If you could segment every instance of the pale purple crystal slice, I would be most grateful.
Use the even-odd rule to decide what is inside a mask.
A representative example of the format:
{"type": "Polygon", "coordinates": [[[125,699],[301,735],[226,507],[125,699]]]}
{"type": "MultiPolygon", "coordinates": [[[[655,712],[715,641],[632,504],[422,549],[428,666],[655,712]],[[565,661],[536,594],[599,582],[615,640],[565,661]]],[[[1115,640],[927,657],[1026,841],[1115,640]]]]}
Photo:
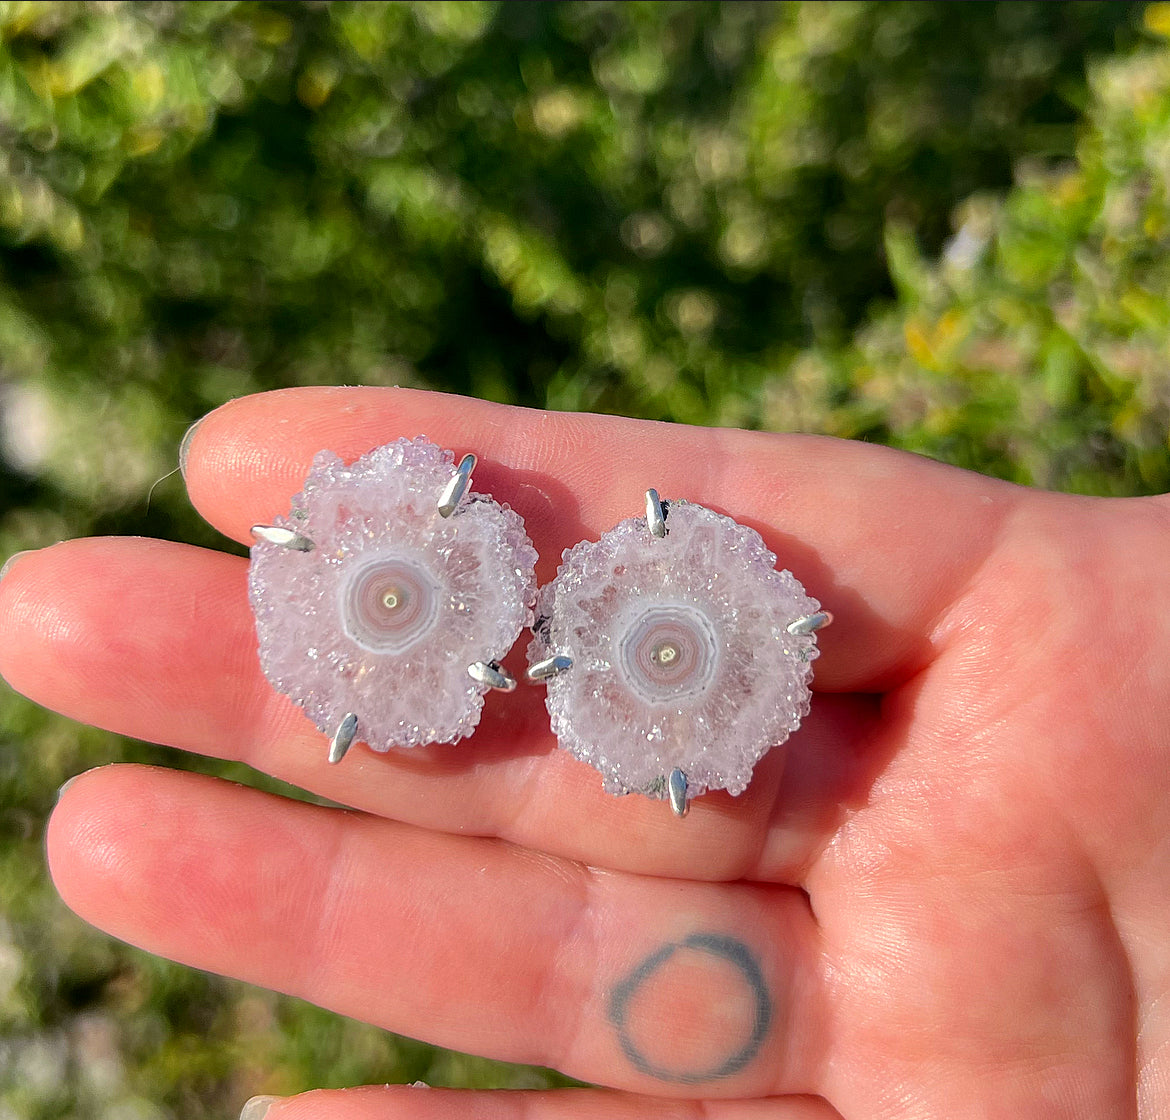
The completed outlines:
{"type": "Polygon", "coordinates": [[[756,761],[795,730],[809,710],[813,659],[818,655],[815,636],[788,634],[787,625],[821,609],[789,571],[776,571],[776,558],[755,531],[697,504],[668,502],[667,536],[652,536],[644,517],[626,519],[595,542],[584,542],[565,552],[557,576],[538,595],[534,637],[527,654],[532,665],[558,654],[572,658],[572,667],[547,680],[547,705],[560,745],[601,772],[609,793],[636,792],[665,800],[672,769],[686,774],[688,798],[719,788],[738,796],[748,786],[756,761]]]}
{"type": "Polygon", "coordinates": [[[348,712],[358,715],[358,738],[377,751],[460,739],[475,730],[488,686],[468,676],[469,664],[502,660],[532,617],[536,555],[518,514],[488,497],[467,492],[450,518],[441,517],[436,505],[455,472],[454,456],[421,437],[376,448],[348,466],[333,452],[320,451],[288,517],[273,522],[313,540],[315,547],[307,553],[261,541],[252,546],[248,593],[256,617],[260,663],[269,681],[301,707],[322,732],[331,736],[348,712]]]}

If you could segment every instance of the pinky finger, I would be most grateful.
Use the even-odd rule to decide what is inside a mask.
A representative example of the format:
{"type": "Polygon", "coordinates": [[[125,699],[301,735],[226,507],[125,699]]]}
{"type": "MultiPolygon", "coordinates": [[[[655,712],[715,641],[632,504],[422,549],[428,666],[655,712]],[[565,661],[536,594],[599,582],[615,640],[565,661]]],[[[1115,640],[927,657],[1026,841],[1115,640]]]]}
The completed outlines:
{"type": "Polygon", "coordinates": [[[422,1086],[372,1086],[352,1089],[315,1091],[287,1098],[257,1097],[247,1103],[240,1120],[843,1120],[839,1113],[820,1097],[800,1096],[769,1097],[750,1100],[679,1101],[596,1089],[571,1089],[535,1091],[432,1089],[422,1086]]]}

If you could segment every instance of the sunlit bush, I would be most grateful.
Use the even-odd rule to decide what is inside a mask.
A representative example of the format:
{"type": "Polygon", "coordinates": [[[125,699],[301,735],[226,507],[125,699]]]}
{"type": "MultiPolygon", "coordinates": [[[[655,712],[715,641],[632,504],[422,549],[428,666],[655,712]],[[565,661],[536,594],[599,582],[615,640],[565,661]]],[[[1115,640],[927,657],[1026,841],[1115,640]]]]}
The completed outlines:
{"type": "MultiPolygon", "coordinates": [[[[812,348],[770,381],[762,424],[778,428],[800,426],[888,442],[1031,484],[1095,493],[1128,494],[1170,491],[1170,142],[1170,47],[1162,46],[1094,70],[1091,104],[1074,160],[1048,164],[1030,160],[1017,167],[1017,186],[1005,197],[975,195],[955,210],[955,230],[938,258],[924,257],[909,227],[892,221],[886,231],[887,258],[898,293],[896,306],[860,329],[852,346],[812,348]]],[[[1146,15],[1151,26],[1170,34],[1170,6],[1156,5],[1146,15]]]]}

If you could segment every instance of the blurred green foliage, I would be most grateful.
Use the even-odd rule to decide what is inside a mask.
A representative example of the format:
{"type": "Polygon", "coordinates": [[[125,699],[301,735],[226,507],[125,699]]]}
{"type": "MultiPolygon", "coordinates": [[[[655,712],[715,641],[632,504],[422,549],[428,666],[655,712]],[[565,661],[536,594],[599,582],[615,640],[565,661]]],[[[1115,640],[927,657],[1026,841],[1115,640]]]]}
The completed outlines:
{"type": "MultiPolygon", "coordinates": [[[[886,232],[887,261],[898,292],[897,303],[858,330],[852,345],[811,347],[773,385],[763,421],[772,427],[809,423],[832,433],[876,439],[1029,484],[1096,494],[1126,495],[1170,491],[1170,198],[1170,52],[1165,47],[1094,72],[1088,119],[1073,162],[1020,164],[1016,187],[1004,197],[978,193],[955,210],[956,230],[938,259],[924,257],[909,226],[891,221],[886,232]]],[[[1150,23],[1170,30],[1170,5],[1150,12],[1150,23]]]]}
{"type": "MultiPolygon", "coordinates": [[[[1170,215],[1170,6],[1120,3],[170,3],[8,3],[0,3],[0,544],[4,553],[87,532],[141,532],[225,547],[192,513],[170,469],[185,425],[228,397],[305,383],[417,384],[550,408],[607,410],[684,421],[824,432],[888,442],[1021,481],[1101,494],[1170,490],[1170,215]]],[[[46,883],[40,839],[56,785],[77,770],[115,757],[167,762],[270,785],[255,775],[75,726],[6,693],[0,708],[0,1118],[224,1116],[251,1093],[413,1078],[460,1085],[555,1084],[552,1074],[502,1067],[398,1039],[277,997],[169,965],[108,941],[65,914],[46,883]]]]}

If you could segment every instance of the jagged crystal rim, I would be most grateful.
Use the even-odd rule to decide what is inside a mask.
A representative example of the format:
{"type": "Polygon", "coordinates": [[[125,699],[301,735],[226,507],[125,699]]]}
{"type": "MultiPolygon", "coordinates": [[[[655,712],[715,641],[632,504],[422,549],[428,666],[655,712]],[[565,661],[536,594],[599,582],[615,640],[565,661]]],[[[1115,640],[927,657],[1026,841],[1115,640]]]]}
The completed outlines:
{"type": "MultiPolygon", "coordinates": [[[[626,519],[594,541],[584,541],[564,551],[556,577],[541,589],[537,603],[534,636],[527,649],[530,666],[559,654],[574,659],[574,668],[548,679],[546,701],[554,732],[564,749],[603,772],[606,788],[613,793],[640,792],[650,797],[667,798],[667,773],[659,773],[648,781],[629,781],[631,768],[613,757],[617,751],[599,746],[597,737],[580,729],[582,704],[588,705],[590,699],[572,691],[572,673],[582,668],[583,650],[590,647],[580,634],[569,633],[561,617],[562,596],[579,596],[563,613],[569,614],[584,601],[573,581],[589,577],[590,568],[616,562],[624,542],[640,542],[647,556],[662,545],[651,536],[644,516],[626,519]]],[[[701,780],[701,768],[692,761],[688,781],[687,798],[721,787],[736,795],[747,787],[753,767],[768,750],[784,741],[809,711],[812,662],[818,654],[815,634],[790,635],[786,624],[821,609],[789,571],[776,571],[776,558],[756,531],[694,503],[670,502],[670,522],[677,533],[694,527],[695,520],[718,526],[734,543],[734,563],[767,609],[769,597],[778,613],[769,626],[787,663],[790,715],[782,719],[760,718],[758,735],[749,733],[740,764],[720,779],[701,780]],[[785,608],[778,605],[786,598],[791,604],[785,608]]],[[[690,723],[698,756],[711,747],[703,741],[704,721],[692,719],[690,723]]],[[[688,593],[695,591],[695,581],[683,579],[688,593]]],[[[592,669],[605,673],[603,657],[592,669]]],[[[610,644],[617,646],[621,639],[614,637],[610,644]]],[[[757,686],[769,683],[756,678],[757,686]]]]}
{"type": "MultiPolygon", "coordinates": [[[[253,547],[248,592],[256,617],[261,667],[274,687],[300,706],[324,734],[331,736],[345,714],[355,712],[359,718],[358,739],[378,751],[430,742],[453,742],[470,734],[477,726],[488,685],[469,676],[466,669],[473,660],[501,660],[533,617],[536,555],[518,514],[485,494],[466,492],[450,518],[437,518],[437,498],[455,472],[454,455],[420,436],[375,448],[348,465],[332,452],[319,452],[301,490],[292,500],[289,513],[272,523],[321,540],[311,553],[299,553],[261,540],[253,547]],[[341,557],[337,539],[355,531],[349,522],[342,528],[314,524],[313,511],[335,512],[352,494],[362,500],[365,487],[383,485],[387,470],[397,472],[399,516],[427,522],[413,525],[419,536],[448,544],[461,530],[480,560],[487,556],[500,557],[492,615],[472,620],[482,637],[458,656],[433,657],[419,669],[435,679],[430,709],[406,713],[389,722],[363,714],[386,707],[373,696],[373,687],[387,688],[393,685],[393,671],[408,663],[405,655],[372,651],[348,636],[335,605],[345,562],[368,562],[379,550],[373,546],[361,556],[349,538],[350,551],[341,557]],[[301,618],[280,618],[280,604],[268,601],[270,589],[290,589],[285,605],[301,607],[301,618]]],[[[450,590],[440,558],[431,557],[445,592],[450,590]]],[[[487,602],[485,577],[477,576],[476,600],[487,602]]],[[[399,520],[378,528],[409,536],[399,520]]],[[[430,634],[414,651],[419,660],[430,648],[430,634]]],[[[393,543],[382,551],[386,556],[401,550],[393,543]]],[[[452,615],[442,621],[450,629],[452,615]]]]}

